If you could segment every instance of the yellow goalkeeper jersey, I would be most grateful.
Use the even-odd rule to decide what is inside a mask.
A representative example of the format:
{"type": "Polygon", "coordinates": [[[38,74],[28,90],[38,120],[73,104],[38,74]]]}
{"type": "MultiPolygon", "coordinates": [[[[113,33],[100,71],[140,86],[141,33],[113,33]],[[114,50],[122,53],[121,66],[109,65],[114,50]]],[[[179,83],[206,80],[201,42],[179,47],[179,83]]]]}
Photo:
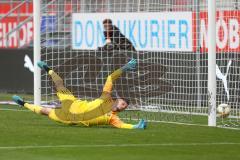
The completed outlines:
{"type": "MultiPolygon", "coordinates": [[[[122,74],[122,70],[118,69],[108,76],[105,84],[103,88],[103,92],[101,96],[93,101],[88,102],[88,101],[75,98],[70,91],[65,88],[59,89],[57,93],[58,97],[62,104],[61,108],[57,109],[53,109],[49,114],[49,118],[54,120],[60,122],[68,124],[77,124],[82,123],[89,126],[89,125],[93,125],[97,123],[104,124],[112,124],[113,126],[121,128],[121,126],[122,126],[126,127],[124,123],[117,117],[116,113],[112,112],[110,115],[108,114],[111,110],[114,102],[111,96],[112,89],[114,81],[122,74]]],[[[54,72],[50,72],[51,76],[55,79],[60,79],[59,75],[58,77],[54,72]]]]}
{"type": "Polygon", "coordinates": [[[117,128],[128,129],[133,129],[134,127],[134,125],[125,123],[117,116],[117,112],[111,112],[109,113],[94,119],[88,121],[82,122],[84,125],[88,126],[105,125],[111,125],[117,128]]]}
{"type": "Polygon", "coordinates": [[[117,112],[111,112],[109,113],[104,115],[87,121],[76,121],[68,119],[65,119],[64,115],[63,118],[58,117],[53,113],[52,112],[50,118],[55,120],[56,121],[67,124],[82,124],[86,126],[90,126],[105,125],[110,125],[117,128],[128,129],[133,129],[134,125],[125,123],[117,116],[117,112]]]}
{"type": "Polygon", "coordinates": [[[90,120],[105,114],[109,112],[111,109],[114,101],[113,101],[111,97],[106,94],[104,94],[99,98],[95,99],[95,100],[90,102],[81,100],[69,100],[62,101],[62,107],[58,109],[53,109],[49,114],[49,118],[54,120],[60,122],[68,124],[76,124],[81,123],[85,121],[90,120]],[[79,114],[81,114],[80,118],[79,114]]]}

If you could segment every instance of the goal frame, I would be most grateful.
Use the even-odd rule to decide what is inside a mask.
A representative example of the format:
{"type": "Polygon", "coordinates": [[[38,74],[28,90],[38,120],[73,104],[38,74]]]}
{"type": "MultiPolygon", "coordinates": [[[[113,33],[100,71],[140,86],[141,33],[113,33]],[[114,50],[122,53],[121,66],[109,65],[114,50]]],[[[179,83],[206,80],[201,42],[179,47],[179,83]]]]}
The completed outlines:
{"type": "MultiPolygon", "coordinates": [[[[216,37],[216,0],[208,0],[208,33],[208,45],[209,43],[208,52],[208,125],[211,126],[216,126],[216,46],[216,39],[215,39],[211,37],[216,37]]],[[[40,61],[41,57],[41,40],[40,42],[41,34],[40,28],[41,24],[41,1],[37,0],[33,0],[33,8],[34,36],[34,104],[36,105],[40,105],[41,103],[41,71],[37,66],[37,62],[40,61]]]]}

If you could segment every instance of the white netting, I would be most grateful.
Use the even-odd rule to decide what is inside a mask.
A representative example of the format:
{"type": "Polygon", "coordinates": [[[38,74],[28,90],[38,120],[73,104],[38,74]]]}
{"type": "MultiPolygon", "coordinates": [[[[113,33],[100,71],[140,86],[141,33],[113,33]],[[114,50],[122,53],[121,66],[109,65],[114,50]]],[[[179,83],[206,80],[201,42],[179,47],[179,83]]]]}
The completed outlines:
{"type": "MultiPolygon", "coordinates": [[[[156,114],[166,112],[207,115],[208,111],[207,82],[207,1],[189,0],[174,0],[170,1],[164,0],[74,0],[42,0],[42,15],[45,19],[45,29],[41,36],[42,44],[42,58],[64,78],[66,86],[79,98],[93,99],[99,96],[106,77],[110,73],[133,57],[138,60],[138,67],[137,71],[124,74],[122,78],[118,80],[115,86],[114,96],[122,96],[130,99],[132,103],[132,109],[157,112],[152,115],[148,112],[144,112],[149,119],[161,120],[162,117],[156,114]],[[107,18],[111,19],[114,25],[118,26],[123,34],[133,43],[137,51],[133,51],[126,49],[97,49],[105,44],[103,37],[103,27],[102,20],[107,18]]],[[[238,1],[232,0],[226,1],[222,0],[217,2],[217,19],[220,19],[219,30],[217,38],[218,47],[217,52],[217,64],[220,70],[217,76],[220,77],[225,75],[227,68],[229,68],[228,75],[226,80],[229,92],[229,100],[223,84],[223,80],[217,78],[217,104],[224,103],[229,103],[232,107],[231,116],[235,117],[234,121],[239,119],[239,52],[240,48],[239,43],[239,33],[240,13],[239,9],[240,5],[238,1]],[[231,65],[227,66],[228,63],[231,59],[231,65]]],[[[47,102],[52,102],[56,101],[56,94],[53,88],[50,79],[44,74],[42,77],[42,89],[43,97],[47,102]]]]}

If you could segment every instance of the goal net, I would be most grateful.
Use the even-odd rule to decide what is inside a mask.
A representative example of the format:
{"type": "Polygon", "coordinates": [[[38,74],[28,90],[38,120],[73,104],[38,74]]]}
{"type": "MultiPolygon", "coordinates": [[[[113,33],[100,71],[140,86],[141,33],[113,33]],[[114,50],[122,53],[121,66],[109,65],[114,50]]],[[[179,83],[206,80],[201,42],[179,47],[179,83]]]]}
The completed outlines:
{"type": "MultiPolygon", "coordinates": [[[[90,100],[96,98],[101,94],[103,85],[108,74],[123,65],[132,58],[136,58],[138,62],[137,71],[124,74],[114,85],[113,97],[124,97],[130,100],[131,104],[128,110],[122,116],[129,119],[147,118],[152,121],[169,121],[207,124],[208,106],[208,43],[207,39],[208,29],[207,2],[202,0],[174,0],[170,1],[164,0],[72,0],[41,0],[41,14],[45,19],[41,26],[41,58],[49,64],[64,80],[65,84],[76,97],[90,100]],[[110,19],[115,26],[120,30],[121,34],[131,42],[135,49],[129,47],[129,43],[121,37],[116,37],[115,31],[107,32],[102,22],[106,19],[110,19]],[[105,40],[110,39],[110,43],[105,40]]],[[[224,119],[218,118],[218,124],[225,124],[237,126],[239,122],[239,98],[240,60],[239,54],[240,48],[239,44],[240,2],[233,0],[217,0],[216,26],[217,58],[216,63],[217,89],[216,104],[226,103],[231,106],[230,117],[224,119]]],[[[56,94],[51,81],[46,74],[42,73],[42,99],[50,104],[57,102],[56,94]]]]}

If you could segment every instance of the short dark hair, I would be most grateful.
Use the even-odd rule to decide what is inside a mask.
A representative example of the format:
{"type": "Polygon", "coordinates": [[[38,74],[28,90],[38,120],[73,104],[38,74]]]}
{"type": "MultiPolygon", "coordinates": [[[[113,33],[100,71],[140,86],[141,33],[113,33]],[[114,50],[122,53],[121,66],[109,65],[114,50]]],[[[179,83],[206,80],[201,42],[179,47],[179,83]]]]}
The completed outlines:
{"type": "Polygon", "coordinates": [[[129,99],[127,99],[123,97],[120,97],[118,98],[124,100],[129,106],[130,102],[129,99]]]}
{"type": "Polygon", "coordinates": [[[105,19],[104,21],[103,19],[103,24],[109,23],[107,24],[112,24],[112,20],[110,19],[105,19]]]}

